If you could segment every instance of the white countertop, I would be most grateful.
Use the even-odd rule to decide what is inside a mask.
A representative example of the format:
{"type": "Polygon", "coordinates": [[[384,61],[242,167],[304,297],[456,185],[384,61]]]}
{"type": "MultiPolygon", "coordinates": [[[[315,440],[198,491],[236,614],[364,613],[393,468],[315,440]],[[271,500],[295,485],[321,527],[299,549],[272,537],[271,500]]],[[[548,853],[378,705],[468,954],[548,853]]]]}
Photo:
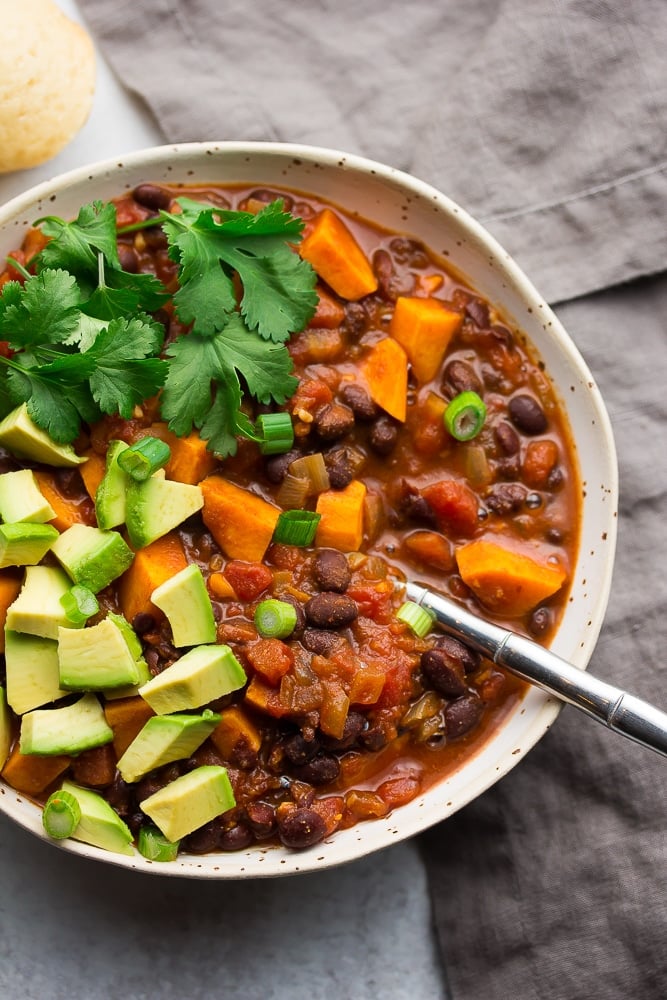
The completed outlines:
{"type": "MultiPolygon", "coordinates": [[[[0,815],[0,996],[29,1000],[153,1000],[212,1000],[224,996],[226,1000],[332,1000],[406,1000],[442,1000],[445,996],[432,933],[426,881],[415,841],[402,844],[339,869],[273,881],[200,883],[139,874],[71,856],[37,840],[0,815]]],[[[140,102],[124,90],[98,53],[97,89],[91,116],[79,135],[56,157],[38,168],[0,176],[0,204],[38,183],[73,168],[163,142],[161,134],[140,102]]],[[[64,12],[81,21],[75,0],[57,0],[64,12]]]]}

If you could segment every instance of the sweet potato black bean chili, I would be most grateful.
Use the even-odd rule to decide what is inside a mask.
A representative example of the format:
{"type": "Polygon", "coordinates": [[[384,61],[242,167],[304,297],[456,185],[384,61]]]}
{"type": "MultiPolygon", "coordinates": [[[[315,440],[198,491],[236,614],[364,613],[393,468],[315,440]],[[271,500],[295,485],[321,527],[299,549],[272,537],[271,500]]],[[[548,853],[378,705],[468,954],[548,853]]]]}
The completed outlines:
{"type": "Polygon", "coordinates": [[[548,379],[520,334],[418,242],[377,228],[309,197],[276,190],[142,185],[113,203],[84,206],[76,220],[41,219],[6,264],[0,301],[3,421],[0,425],[0,591],[5,630],[3,779],[43,804],[46,831],[131,854],[133,841],[147,858],[240,849],[265,841],[302,849],[360,821],[380,817],[416,796],[475,752],[522,695],[521,684],[435,628],[427,613],[404,601],[395,581],[415,578],[542,641],[549,641],[565,600],[577,543],[578,483],[567,431],[548,379]]]}

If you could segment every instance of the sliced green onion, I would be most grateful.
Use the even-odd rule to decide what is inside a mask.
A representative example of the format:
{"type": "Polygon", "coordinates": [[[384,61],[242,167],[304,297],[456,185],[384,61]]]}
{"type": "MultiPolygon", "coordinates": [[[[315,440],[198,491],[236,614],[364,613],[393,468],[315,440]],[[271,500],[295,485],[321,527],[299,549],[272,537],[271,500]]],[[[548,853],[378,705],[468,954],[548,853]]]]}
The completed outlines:
{"type": "Polygon", "coordinates": [[[274,533],[273,540],[279,543],[298,546],[307,546],[313,542],[321,516],[317,513],[303,510],[289,510],[281,513],[278,519],[274,533]]]}
{"type": "Polygon", "coordinates": [[[158,438],[152,437],[145,437],[120,453],[117,460],[119,467],[137,481],[145,481],[167,464],[171,455],[171,451],[167,443],[158,438]]]}
{"type": "Polygon", "coordinates": [[[262,440],[259,445],[260,450],[263,455],[281,454],[289,451],[294,443],[294,431],[291,416],[287,411],[274,413],[262,414],[257,418],[257,426],[262,436],[262,440]]]}
{"type": "Polygon", "coordinates": [[[158,828],[150,824],[144,824],[140,828],[137,840],[137,847],[140,854],[148,860],[162,862],[170,862],[176,859],[179,848],[180,841],[169,841],[158,828]]]}
{"type": "Polygon", "coordinates": [[[474,391],[465,391],[453,398],[447,407],[443,415],[443,420],[448,431],[457,441],[468,441],[475,437],[481,430],[485,420],[487,411],[484,403],[480,396],[474,391]]]}
{"type": "Polygon", "coordinates": [[[396,617],[401,621],[408,625],[417,637],[422,638],[428,634],[431,630],[435,621],[435,616],[433,613],[412,601],[407,601],[400,607],[396,613],[396,617]]]}
{"type": "Polygon", "coordinates": [[[265,638],[285,638],[293,632],[297,622],[297,613],[295,607],[290,603],[276,599],[267,599],[258,604],[254,616],[255,625],[260,635],[265,638]]]}
{"type": "Polygon", "coordinates": [[[75,584],[59,599],[68,620],[76,625],[82,624],[99,611],[99,603],[94,593],[86,586],[75,584]]]}
{"type": "Polygon", "coordinates": [[[81,819],[81,810],[78,800],[69,792],[60,790],[52,793],[45,803],[42,815],[43,826],[47,834],[54,839],[63,839],[71,836],[75,831],[81,819]]]}

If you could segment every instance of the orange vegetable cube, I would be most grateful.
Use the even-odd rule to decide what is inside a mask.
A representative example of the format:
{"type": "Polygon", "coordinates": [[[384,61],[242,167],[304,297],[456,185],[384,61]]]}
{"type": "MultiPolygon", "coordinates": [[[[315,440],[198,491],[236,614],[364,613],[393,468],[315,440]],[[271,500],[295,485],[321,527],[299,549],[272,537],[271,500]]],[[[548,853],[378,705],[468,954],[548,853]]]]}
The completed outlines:
{"type": "Polygon", "coordinates": [[[166,423],[159,422],[152,425],[147,430],[145,436],[153,436],[159,438],[169,445],[171,452],[171,456],[165,467],[166,478],[191,485],[197,485],[207,476],[211,473],[218,463],[216,456],[212,451],[208,450],[206,441],[201,438],[196,430],[185,437],[179,437],[169,430],[166,423]]]}
{"type": "Polygon", "coordinates": [[[260,562],[272,539],[280,510],[257,495],[232,483],[217,475],[212,475],[201,483],[204,500],[202,515],[204,522],[219,545],[228,557],[253,562],[260,562]]]}
{"type": "Polygon", "coordinates": [[[238,706],[232,706],[222,710],[220,721],[211,734],[210,739],[225,759],[229,759],[235,751],[249,751],[256,754],[261,746],[262,739],[258,728],[238,706]]]}
{"type": "Polygon", "coordinates": [[[38,795],[51,785],[69,766],[72,757],[65,755],[42,756],[21,754],[17,740],[2,771],[2,778],[13,788],[28,795],[38,795]]]}
{"type": "Polygon", "coordinates": [[[94,501],[97,490],[105,474],[105,461],[104,457],[91,449],[86,453],[87,461],[78,468],[89,497],[94,501]]]}
{"type": "Polygon", "coordinates": [[[95,526],[97,522],[93,503],[89,496],[80,496],[70,497],[65,495],[58,485],[55,474],[42,470],[37,469],[34,473],[40,491],[56,513],[56,515],[49,523],[62,532],[75,524],[84,524],[90,526],[95,526]]]}
{"type": "Polygon", "coordinates": [[[312,227],[299,246],[299,254],[310,263],[318,275],[342,298],[356,300],[375,291],[378,286],[378,281],[364,252],[344,222],[331,209],[324,209],[316,218],[312,227]]]}
{"type": "Polygon", "coordinates": [[[317,546],[334,548],[344,552],[352,552],[360,549],[363,540],[364,506],[366,487],[362,481],[353,480],[342,490],[333,490],[325,491],[318,496],[316,510],[321,516],[316,535],[317,546]]]}
{"type": "Polygon", "coordinates": [[[11,571],[0,571],[0,652],[4,652],[5,648],[5,625],[8,607],[15,601],[21,588],[21,577],[15,574],[11,571]]]}
{"type": "Polygon", "coordinates": [[[361,364],[361,370],[371,396],[375,403],[397,420],[405,421],[407,409],[408,363],[406,352],[396,339],[385,337],[372,346],[361,364]]]}
{"type": "Polygon", "coordinates": [[[421,383],[429,382],[436,376],[451,340],[460,329],[464,318],[461,313],[450,308],[437,298],[409,297],[402,296],[397,299],[389,330],[390,334],[405,350],[417,380],[421,383]]]}
{"type": "Polygon", "coordinates": [[[113,747],[117,760],[121,757],[127,748],[133,741],[149,719],[156,713],[140,695],[107,701],[103,708],[106,720],[113,733],[113,747]]]}
{"type": "Polygon", "coordinates": [[[566,580],[567,572],[562,566],[554,563],[542,563],[523,553],[512,550],[494,541],[482,538],[466,544],[457,549],[456,558],[460,575],[481,602],[490,609],[511,616],[519,616],[531,610],[544,600],[558,591],[566,580]]]}
{"type": "Polygon", "coordinates": [[[133,562],[120,579],[119,586],[120,605],[124,615],[130,623],[139,612],[149,614],[159,621],[165,616],[151,601],[151,596],[154,590],[177,573],[186,568],[187,562],[180,538],[174,533],[168,533],[136,552],[133,562]]]}

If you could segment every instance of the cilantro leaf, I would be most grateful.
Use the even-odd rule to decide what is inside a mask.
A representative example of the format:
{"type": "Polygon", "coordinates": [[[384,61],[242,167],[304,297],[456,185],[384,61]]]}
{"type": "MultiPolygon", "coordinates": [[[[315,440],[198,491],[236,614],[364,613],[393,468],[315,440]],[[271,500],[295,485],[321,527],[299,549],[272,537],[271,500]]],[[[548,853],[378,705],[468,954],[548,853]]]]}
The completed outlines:
{"type": "Polygon", "coordinates": [[[45,344],[63,342],[69,337],[76,325],[80,294],[74,277],[62,269],[52,270],[48,269],[27,279],[19,293],[14,287],[2,295],[2,308],[0,312],[0,337],[7,340],[13,350],[45,344]]]}
{"type": "Polygon", "coordinates": [[[37,271],[47,268],[63,268],[78,277],[95,276],[97,269],[97,256],[100,251],[113,267],[120,268],[116,238],[116,209],[113,203],[96,201],[82,206],[75,221],[68,222],[53,216],[40,220],[43,232],[52,238],[36,257],[37,271]]]}
{"type": "Polygon", "coordinates": [[[281,345],[268,345],[261,340],[255,332],[249,330],[239,315],[235,314],[224,329],[215,338],[219,349],[226,364],[235,368],[243,375],[249,391],[261,403],[277,402],[282,404],[297,389],[298,379],[292,375],[293,362],[286,348],[281,345]]]}
{"type": "Polygon", "coordinates": [[[133,408],[152,396],[162,387],[167,371],[167,362],[152,356],[161,343],[163,330],[146,316],[139,316],[133,319],[114,319],[100,332],[90,348],[80,356],[85,359],[94,362],[94,370],[90,376],[90,388],[94,399],[103,413],[117,413],[128,420],[132,416],[133,408]]]}
{"type": "Polygon", "coordinates": [[[74,440],[80,432],[82,419],[91,420],[97,419],[99,412],[94,407],[85,386],[77,385],[68,385],[38,369],[21,369],[16,368],[9,371],[7,378],[7,388],[14,406],[26,402],[30,417],[58,443],[68,443],[74,440]]]}

